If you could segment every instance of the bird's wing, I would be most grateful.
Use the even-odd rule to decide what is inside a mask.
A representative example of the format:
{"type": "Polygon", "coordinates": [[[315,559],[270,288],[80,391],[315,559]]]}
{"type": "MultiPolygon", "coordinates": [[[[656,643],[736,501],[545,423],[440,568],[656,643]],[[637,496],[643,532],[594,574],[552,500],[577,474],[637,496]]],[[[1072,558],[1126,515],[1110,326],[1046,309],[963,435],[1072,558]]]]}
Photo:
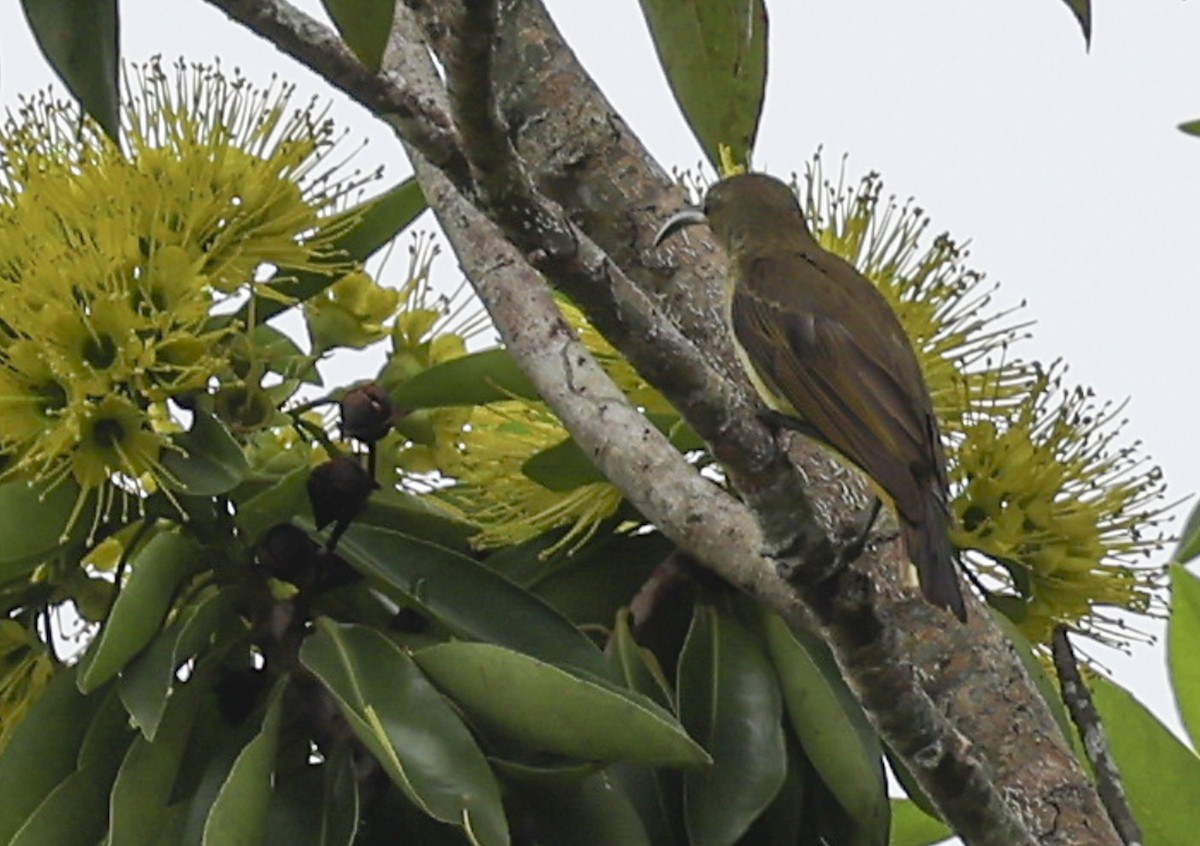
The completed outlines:
{"type": "MultiPolygon", "coordinates": [[[[848,327],[806,297],[778,296],[776,285],[795,285],[796,268],[792,262],[761,259],[745,270],[770,283],[736,285],[731,313],[734,332],[759,374],[828,443],[867,472],[911,519],[920,519],[925,510],[929,483],[938,466],[926,395],[921,385],[916,387],[887,355],[890,348],[856,336],[862,326],[848,327]]],[[[843,290],[827,290],[826,296],[845,296],[843,290]]]]}

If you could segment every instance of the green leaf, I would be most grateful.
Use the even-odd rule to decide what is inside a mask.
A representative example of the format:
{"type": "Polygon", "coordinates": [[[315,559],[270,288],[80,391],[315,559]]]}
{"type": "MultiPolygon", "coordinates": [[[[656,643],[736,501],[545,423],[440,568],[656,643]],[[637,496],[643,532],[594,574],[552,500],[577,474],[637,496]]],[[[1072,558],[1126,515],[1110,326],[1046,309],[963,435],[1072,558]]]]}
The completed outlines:
{"type": "Polygon", "coordinates": [[[209,497],[227,493],[245,479],[250,470],[242,449],[219,420],[211,414],[201,409],[195,409],[192,428],[188,432],[177,435],[173,438],[174,449],[164,450],[161,463],[168,473],[163,474],[164,479],[171,488],[194,496],[209,497]]]}
{"type": "Polygon", "coordinates": [[[374,493],[363,510],[355,519],[356,523],[389,529],[460,552],[471,552],[469,539],[480,532],[479,528],[455,516],[428,497],[419,496],[392,488],[387,488],[374,493]]]}
{"type": "Polygon", "coordinates": [[[118,86],[119,50],[118,0],[22,0],[26,17],[44,56],[86,113],[96,121],[113,141],[119,143],[119,91],[118,86]]]}
{"type": "Polygon", "coordinates": [[[941,821],[925,813],[916,803],[909,799],[891,799],[891,835],[888,841],[889,846],[932,846],[950,838],[954,834],[941,821]]]}
{"type": "Polygon", "coordinates": [[[320,766],[311,766],[276,786],[268,816],[267,833],[264,846],[350,846],[358,830],[359,816],[359,798],[350,745],[341,744],[336,749],[332,758],[320,766]]]}
{"type": "Polygon", "coordinates": [[[73,772],[59,783],[29,817],[10,842],[8,846],[94,846],[103,837],[107,818],[109,793],[116,771],[114,762],[98,758],[86,766],[73,772]]]}
{"type": "Polygon", "coordinates": [[[562,565],[528,587],[535,594],[553,606],[579,626],[595,625],[608,627],[620,608],[628,604],[646,582],[653,571],[672,551],[674,545],[658,532],[634,534],[610,534],[599,537],[578,552],[566,558],[562,565]]]}
{"type": "Polygon", "coordinates": [[[1181,719],[1194,745],[1200,744],[1200,580],[1177,563],[1170,567],[1172,606],[1167,629],[1167,649],[1173,689],[1181,719]]]}
{"type": "MultiPolygon", "coordinates": [[[[682,814],[682,779],[678,771],[644,766],[618,765],[612,769],[612,775],[625,788],[625,792],[637,810],[655,846],[675,846],[684,842],[682,814]]],[[[630,625],[630,611],[624,608],[617,613],[607,651],[620,679],[627,688],[647,697],[668,711],[673,709],[674,694],[654,653],[638,644],[634,638],[630,625]]]]}
{"type": "Polygon", "coordinates": [[[526,798],[525,806],[537,821],[536,828],[540,842],[563,846],[663,846],[649,838],[635,807],[621,786],[603,774],[597,774],[580,782],[556,787],[545,787],[535,792],[529,791],[522,795],[526,798]]]}
{"type": "Polygon", "coordinates": [[[250,544],[255,544],[265,532],[276,525],[298,517],[311,518],[312,514],[306,485],[312,468],[306,465],[302,465],[289,472],[253,496],[237,504],[235,520],[250,544]]]}
{"type": "Polygon", "coordinates": [[[226,588],[210,595],[182,610],[174,621],[122,672],[118,688],[119,694],[133,723],[149,741],[154,741],[168,702],[173,700],[172,692],[176,679],[176,672],[181,665],[201,653],[221,631],[244,631],[244,626],[234,611],[230,590],[226,588]]]}
{"type": "Polygon", "coordinates": [[[405,794],[429,815],[444,822],[462,826],[475,841],[486,846],[501,846],[510,842],[498,785],[468,729],[404,652],[377,631],[361,626],[339,625],[326,618],[320,618],[317,633],[306,640],[300,652],[301,660],[319,679],[336,701],[348,724],[405,794]]]}
{"type": "MultiPolygon", "coordinates": [[[[1172,555],[1172,561],[1181,564],[1187,563],[1200,554],[1200,502],[1193,508],[1182,531],[1177,545],[1172,555]]],[[[1200,121],[1196,121],[1196,134],[1200,135],[1200,121]]]]}
{"type": "Polygon", "coordinates": [[[509,400],[515,397],[537,399],[539,394],[508,352],[502,348],[493,348],[442,362],[421,372],[392,391],[390,397],[397,408],[407,411],[452,406],[481,405],[493,402],[509,400]]]}
{"type": "Polygon", "coordinates": [[[1184,846],[1195,842],[1197,823],[1196,809],[1200,807],[1200,758],[1182,743],[1127,691],[1096,674],[1088,680],[1098,709],[1134,815],[1143,829],[1147,846],[1184,846]]]}
{"type": "MultiPolygon", "coordinates": [[[[771,803],[754,822],[740,843],[749,846],[794,846],[810,842],[825,843],[843,842],[831,839],[814,840],[813,809],[811,801],[806,804],[806,778],[813,778],[810,767],[797,743],[793,739],[788,742],[788,762],[787,773],[784,783],[771,803]],[[802,832],[808,834],[807,838],[802,837],[802,832]]],[[[834,800],[829,799],[830,806],[835,804],[834,800]]]]}
{"type": "MultiPolygon", "coordinates": [[[[1200,119],[1196,119],[1179,124],[1177,128],[1186,134],[1194,136],[1200,136],[1200,119]]],[[[1187,529],[1182,534],[1183,540],[1193,540],[1200,546],[1200,539],[1195,538],[1195,531],[1196,527],[1193,523],[1197,513],[1195,508],[1189,520],[1187,529]]],[[[1191,557],[1200,552],[1200,548],[1194,548],[1191,553],[1191,557]]],[[[1175,560],[1181,560],[1176,552],[1175,560]]]]}
{"type": "Polygon", "coordinates": [[[770,654],[778,675],[792,728],[812,765],[830,791],[871,842],[882,843],[887,841],[890,808],[880,742],[857,701],[846,685],[827,647],[813,635],[793,632],[778,615],[763,611],[761,619],[770,654]]]}
{"type": "Polygon", "coordinates": [[[698,739],[713,758],[713,767],[684,774],[686,828],[691,846],[727,846],[736,842],[772,801],[784,783],[787,771],[787,756],[782,724],[783,703],[775,672],[762,642],[726,607],[703,602],[696,605],[692,623],[680,654],[677,682],[680,718],[690,735],[698,739]]]}
{"type": "Polygon", "coordinates": [[[212,669],[207,668],[197,672],[170,697],[160,731],[150,741],[144,736],[136,737],[125,756],[112,789],[109,826],[109,846],[153,846],[158,842],[159,829],[165,826],[170,813],[170,802],[177,774],[202,696],[207,693],[212,669]]]}
{"type": "Polygon", "coordinates": [[[521,467],[521,472],[531,480],[553,491],[567,491],[585,484],[606,480],[604,476],[578,444],[572,438],[568,437],[556,445],[543,449],[526,460],[521,467]]]}
{"type": "Polygon", "coordinates": [[[115,686],[110,686],[101,694],[96,695],[100,701],[78,750],[77,767],[82,768],[97,760],[120,761],[134,736],[125,711],[116,692],[115,686]]]}
{"type": "Polygon", "coordinates": [[[286,676],[280,678],[272,691],[260,731],[243,749],[236,758],[209,811],[203,831],[202,846],[261,846],[272,790],[274,768],[280,730],[283,696],[288,681],[286,676]]]}
{"type": "Polygon", "coordinates": [[[1085,39],[1085,46],[1090,47],[1090,42],[1092,22],[1091,4],[1089,0],[1063,0],[1074,15],[1079,24],[1085,39]]]}
{"type": "Polygon", "coordinates": [[[607,672],[606,661],[587,636],[549,606],[480,563],[448,549],[400,533],[376,527],[355,525],[342,537],[337,550],[355,569],[394,588],[412,603],[463,637],[498,643],[553,663],[574,666],[601,676],[607,672]]]}
{"type": "MultiPolygon", "coordinates": [[[[357,218],[353,226],[335,240],[334,249],[339,253],[339,260],[350,259],[361,263],[391,241],[426,209],[426,202],[415,177],[411,177],[383,193],[344,213],[357,218]]],[[[260,324],[289,307],[291,303],[305,301],[320,293],[336,281],[338,277],[326,273],[288,270],[277,282],[274,277],[266,282],[282,297],[283,301],[260,298],[254,304],[254,322],[260,324]]],[[[238,315],[239,319],[249,324],[250,310],[247,305],[238,315]]]]}
{"type": "Polygon", "coordinates": [[[88,698],[78,692],[74,669],[60,669],[16,729],[0,757],[0,844],[7,844],[31,814],[56,786],[75,770],[79,748],[90,725],[92,712],[99,704],[100,697],[88,698]]]}
{"type": "Polygon", "coordinates": [[[346,43],[370,72],[376,73],[380,70],[382,59],[392,27],[395,4],[389,0],[322,0],[324,7],[346,43]]]}
{"type": "Polygon", "coordinates": [[[29,485],[22,481],[0,483],[0,536],[5,540],[0,546],[0,582],[21,577],[32,571],[43,559],[73,538],[81,537],[93,520],[94,498],[89,497],[88,503],[71,524],[71,517],[81,493],[77,483],[68,478],[50,487],[43,485],[29,485]]]}
{"type": "Polygon", "coordinates": [[[659,58],[677,103],[714,169],[721,173],[718,145],[729,146],[735,163],[747,164],[755,139],[763,102],[767,70],[767,15],[763,0],[640,0],[659,58]]]}
{"type": "Polygon", "coordinates": [[[622,608],[617,615],[610,640],[609,650],[610,658],[616,666],[621,680],[627,688],[648,697],[667,711],[673,707],[673,696],[670,686],[654,653],[638,644],[634,638],[630,625],[630,611],[622,608]]]}
{"type": "Polygon", "coordinates": [[[151,641],[161,626],[180,583],[201,559],[203,552],[194,539],[177,530],[159,532],[130,557],[130,572],[99,634],[80,663],[78,683],[81,691],[87,693],[94,690],[117,673],[151,641]]]}
{"type": "Polygon", "coordinates": [[[538,750],[586,760],[632,762],[660,766],[700,766],[710,759],[670,714],[646,698],[593,677],[585,677],[502,647],[482,643],[450,642],[415,652],[414,660],[473,722],[538,750]]]}

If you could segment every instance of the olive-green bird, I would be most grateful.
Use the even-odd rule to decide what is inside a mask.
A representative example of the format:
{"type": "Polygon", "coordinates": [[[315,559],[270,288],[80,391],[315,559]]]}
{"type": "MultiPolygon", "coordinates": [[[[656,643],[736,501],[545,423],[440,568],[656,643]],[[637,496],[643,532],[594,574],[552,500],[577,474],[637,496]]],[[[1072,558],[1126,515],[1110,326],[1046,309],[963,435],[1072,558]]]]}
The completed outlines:
{"type": "Polygon", "coordinates": [[[764,174],[740,174],[715,183],[706,194],[703,209],[685,209],[669,219],[656,236],[655,246],[685,226],[707,222],[732,261],[727,281],[726,312],[744,365],[763,400],[775,411],[799,420],[799,428],[835,448],[869,475],[894,503],[908,555],[915,565],[925,598],[965,621],[966,613],[949,536],[948,485],[939,430],[915,351],[898,318],[881,293],[850,264],[820,247],[809,231],[792,188],[764,174]]]}

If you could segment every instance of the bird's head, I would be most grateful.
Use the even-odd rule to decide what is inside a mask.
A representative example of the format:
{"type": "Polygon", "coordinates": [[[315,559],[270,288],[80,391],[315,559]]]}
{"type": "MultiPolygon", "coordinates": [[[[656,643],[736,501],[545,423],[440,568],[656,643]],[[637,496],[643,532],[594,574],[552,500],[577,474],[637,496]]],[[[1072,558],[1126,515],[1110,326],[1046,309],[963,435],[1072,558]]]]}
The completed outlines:
{"type": "Polygon", "coordinates": [[[799,204],[791,187],[779,180],[766,174],[748,173],[731,176],[712,185],[706,193],[702,207],[689,207],[681,210],[667,220],[656,235],[654,243],[656,247],[673,234],[690,225],[707,223],[728,252],[735,254],[778,245],[781,237],[809,237],[799,204]]]}

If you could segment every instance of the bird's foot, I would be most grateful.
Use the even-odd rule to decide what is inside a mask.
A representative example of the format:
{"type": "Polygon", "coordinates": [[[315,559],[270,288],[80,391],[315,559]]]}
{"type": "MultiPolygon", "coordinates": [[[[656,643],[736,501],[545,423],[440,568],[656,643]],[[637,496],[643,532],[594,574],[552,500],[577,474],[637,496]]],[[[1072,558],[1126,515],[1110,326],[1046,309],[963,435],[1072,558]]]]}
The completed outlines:
{"type": "Polygon", "coordinates": [[[858,558],[862,553],[879,514],[881,510],[881,501],[879,497],[873,497],[871,505],[860,516],[857,529],[851,540],[840,548],[838,556],[838,566],[843,567],[847,566],[858,558]]]}

